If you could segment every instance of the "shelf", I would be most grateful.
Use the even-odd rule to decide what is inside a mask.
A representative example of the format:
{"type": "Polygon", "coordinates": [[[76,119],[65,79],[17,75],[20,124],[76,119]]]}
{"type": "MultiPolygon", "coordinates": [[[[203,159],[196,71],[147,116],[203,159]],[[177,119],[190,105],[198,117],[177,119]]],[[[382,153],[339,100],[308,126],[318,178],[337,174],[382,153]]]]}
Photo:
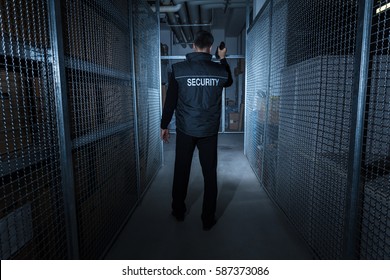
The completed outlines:
{"type": "Polygon", "coordinates": [[[130,131],[133,127],[133,123],[126,123],[122,124],[119,124],[113,127],[111,127],[107,128],[103,126],[91,133],[77,138],[73,140],[73,149],[79,148],[90,143],[95,142],[99,140],[115,134],[118,133],[126,131],[130,131]]]}
{"type": "Polygon", "coordinates": [[[2,173],[1,177],[6,175],[10,174],[18,170],[21,170],[27,167],[38,163],[46,159],[52,154],[51,147],[44,148],[37,146],[31,146],[24,149],[24,154],[21,156],[3,161],[0,162],[0,169],[2,173]]]}
{"type": "Polygon", "coordinates": [[[65,66],[69,69],[77,70],[82,71],[94,73],[99,75],[106,76],[122,80],[129,81],[131,80],[131,75],[128,73],[123,72],[109,68],[99,65],[85,61],[68,57],[66,57],[65,60],[65,66]]]}
{"type": "MultiPolygon", "coordinates": [[[[2,161],[0,163],[1,176],[4,176],[38,163],[49,158],[52,152],[50,147],[45,148],[41,148],[41,146],[31,146],[23,150],[22,156],[2,161]]],[[[118,133],[129,131],[133,128],[133,123],[126,123],[124,124],[120,124],[110,128],[106,128],[103,126],[95,131],[87,135],[78,138],[73,141],[73,149],[81,147],[88,144],[118,133]]]]}
{"type": "Polygon", "coordinates": [[[295,152],[297,157],[303,158],[309,162],[313,162],[313,166],[320,168],[322,168],[326,166],[327,170],[331,171],[333,175],[338,175],[343,178],[347,178],[348,168],[348,154],[326,153],[316,153],[312,149],[311,152],[306,153],[298,152],[300,151],[295,152]]]}
{"type": "MultiPolygon", "coordinates": [[[[20,42],[19,43],[15,42],[11,43],[13,44],[7,43],[5,43],[5,51],[1,46],[0,51],[0,55],[17,57],[23,59],[33,60],[40,61],[45,61],[45,52],[38,48],[31,47],[20,42]]],[[[49,48],[46,51],[48,56],[51,56],[51,52],[49,48]]]]}

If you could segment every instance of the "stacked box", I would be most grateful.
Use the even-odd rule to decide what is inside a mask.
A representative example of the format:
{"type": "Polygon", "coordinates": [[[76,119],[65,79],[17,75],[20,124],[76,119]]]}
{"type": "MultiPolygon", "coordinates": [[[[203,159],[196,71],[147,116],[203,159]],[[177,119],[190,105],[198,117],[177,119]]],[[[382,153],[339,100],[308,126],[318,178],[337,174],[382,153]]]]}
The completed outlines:
{"type": "MultiPolygon", "coordinates": [[[[45,247],[53,245],[58,239],[57,231],[62,231],[64,240],[66,238],[64,229],[65,225],[61,220],[63,220],[63,209],[61,188],[55,178],[55,166],[47,160],[37,164],[10,174],[3,176],[3,181],[4,185],[2,189],[3,195],[0,201],[0,216],[1,230],[10,234],[2,234],[1,241],[2,246],[8,250],[2,252],[4,258],[23,259],[44,259],[51,254],[45,247]],[[21,186],[20,181],[15,179],[19,176],[23,176],[27,183],[21,186]],[[53,176],[41,177],[40,174],[43,174],[49,170],[53,176]]],[[[60,254],[66,254],[66,247],[63,252],[57,251],[60,254]]],[[[57,258],[62,258],[59,254],[57,258]]]]}
{"type": "Polygon", "coordinates": [[[115,181],[115,175],[116,171],[114,167],[118,165],[118,161],[121,157],[121,140],[119,136],[115,135],[108,138],[104,139],[104,141],[100,143],[101,147],[98,147],[96,151],[96,176],[98,185],[104,185],[108,181],[112,182],[115,181]]]}
{"type": "Polygon", "coordinates": [[[388,175],[370,181],[366,183],[364,190],[363,209],[361,230],[360,243],[360,257],[363,259],[383,259],[390,260],[390,222],[389,218],[390,208],[389,203],[390,195],[389,182],[390,176],[388,175]]]}
{"type": "Polygon", "coordinates": [[[229,130],[238,130],[239,126],[240,117],[240,113],[235,112],[231,112],[230,114],[229,112],[229,130]]]}
{"type": "Polygon", "coordinates": [[[0,112],[2,115],[3,122],[0,131],[0,153],[2,158],[15,157],[20,156],[22,150],[32,145],[31,132],[30,133],[31,126],[28,106],[27,102],[29,102],[27,95],[27,78],[22,77],[19,73],[10,72],[6,73],[4,70],[0,70],[1,95],[0,112]]]}
{"type": "Polygon", "coordinates": [[[98,111],[98,107],[95,87],[94,83],[82,82],[81,83],[75,84],[70,85],[68,89],[69,93],[69,108],[72,113],[71,132],[71,138],[74,139],[88,134],[94,132],[97,128],[98,122],[97,117],[98,111]]]}
{"type": "Polygon", "coordinates": [[[12,41],[22,43],[25,45],[30,45],[37,47],[46,47],[49,43],[49,38],[48,34],[37,34],[45,30],[48,31],[48,28],[43,28],[43,26],[47,25],[46,16],[39,6],[32,1],[16,1],[0,0],[1,13],[2,19],[2,31],[5,35],[10,37],[12,41]],[[44,39],[40,39],[41,35],[43,35],[44,39]],[[37,12],[39,8],[41,11],[37,12]]]}
{"type": "Polygon", "coordinates": [[[98,239],[100,244],[102,240],[100,237],[102,228],[104,221],[102,221],[102,211],[105,210],[101,208],[102,202],[102,195],[99,190],[88,197],[88,199],[82,202],[78,201],[78,219],[80,256],[81,259],[91,259],[95,258],[100,255],[99,251],[100,249],[96,242],[98,239]]]}
{"type": "Polygon", "coordinates": [[[72,152],[73,163],[74,173],[74,179],[76,198],[81,202],[86,200],[95,192],[96,186],[96,171],[95,167],[96,161],[96,147],[88,145],[80,149],[74,150],[72,152]]]}
{"type": "Polygon", "coordinates": [[[270,97],[269,106],[269,115],[268,124],[276,125],[279,124],[279,111],[280,97],[278,96],[272,96],[270,97]]]}

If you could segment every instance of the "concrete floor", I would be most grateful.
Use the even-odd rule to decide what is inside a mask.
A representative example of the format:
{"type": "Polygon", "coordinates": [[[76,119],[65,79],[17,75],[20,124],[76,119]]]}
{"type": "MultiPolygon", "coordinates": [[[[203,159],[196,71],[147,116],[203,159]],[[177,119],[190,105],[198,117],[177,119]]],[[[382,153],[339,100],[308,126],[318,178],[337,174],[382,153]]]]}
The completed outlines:
{"type": "Polygon", "coordinates": [[[219,148],[218,179],[219,193],[217,209],[218,223],[209,231],[203,231],[200,217],[203,191],[203,180],[197,150],[195,150],[190,180],[187,202],[188,213],[184,222],[179,223],[170,215],[171,187],[173,174],[175,135],[171,135],[171,140],[169,144],[164,144],[164,165],[160,170],[151,185],[143,200],[132,216],[107,254],[105,259],[127,259],[131,260],[142,259],[181,259],[185,260],[212,259],[313,259],[310,251],[280,210],[271,201],[261,187],[246,158],[243,154],[243,134],[224,134],[219,136],[219,148]]]}

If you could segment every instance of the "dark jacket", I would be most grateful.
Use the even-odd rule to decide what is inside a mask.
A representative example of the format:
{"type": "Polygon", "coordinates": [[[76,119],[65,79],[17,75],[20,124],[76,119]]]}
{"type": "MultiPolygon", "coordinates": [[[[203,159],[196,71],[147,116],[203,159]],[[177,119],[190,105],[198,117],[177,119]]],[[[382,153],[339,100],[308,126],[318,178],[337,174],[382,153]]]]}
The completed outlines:
{"type": "Polygon", "coordinates": [[[188,135],[196,137],[204,137],[213,135],[218,133],[220,122],[222,94],[223,87],[228,87],[233,83],[230,68],[225,59],[221,59],[221,63],[211,62],[212,55],[206,53],[194,52],[186,55],[186,61],[177,63],[172,66],[172,75],[170,80],[162,116],[161,125],[161,129],[166,129],[172,117],[174,109],[176,112],[176,128],[188,135]]]}

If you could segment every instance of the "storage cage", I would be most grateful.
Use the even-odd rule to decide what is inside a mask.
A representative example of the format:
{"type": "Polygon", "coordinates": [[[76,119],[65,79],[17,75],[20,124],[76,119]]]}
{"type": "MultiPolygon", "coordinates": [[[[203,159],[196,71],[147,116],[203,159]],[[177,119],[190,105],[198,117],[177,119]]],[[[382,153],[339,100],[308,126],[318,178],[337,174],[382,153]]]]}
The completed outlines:
{"type": "Polygon", "coordinates": [[[1,166],[0,209],[0,259],[94,259],[101,258],[119,232],[162,164],[162,146],[159,140],[159,128],[155,124],[160,117],[160,98],[159,37],[159,22],[157,14],[153,13],[145,1],[109,0],[36,0],[30,1],[0,0],[0,108],[1,118],[0,141],[1,166]],[[142,27],[142,39],[139,33],[142,27]]]}
{"type": "Polygon", "coordinates": [[[390,118],[390,87],[388,83],[389,70],[389,28],[390,4],[386,1],[348,1],[268,0],[247,30],[247,57],[246,144],[246,154],[251,165],[262,185],[299,231],[318,258],[327,259],[353,258],[370,259],[390,259],[390,165],[390,118]]]}

